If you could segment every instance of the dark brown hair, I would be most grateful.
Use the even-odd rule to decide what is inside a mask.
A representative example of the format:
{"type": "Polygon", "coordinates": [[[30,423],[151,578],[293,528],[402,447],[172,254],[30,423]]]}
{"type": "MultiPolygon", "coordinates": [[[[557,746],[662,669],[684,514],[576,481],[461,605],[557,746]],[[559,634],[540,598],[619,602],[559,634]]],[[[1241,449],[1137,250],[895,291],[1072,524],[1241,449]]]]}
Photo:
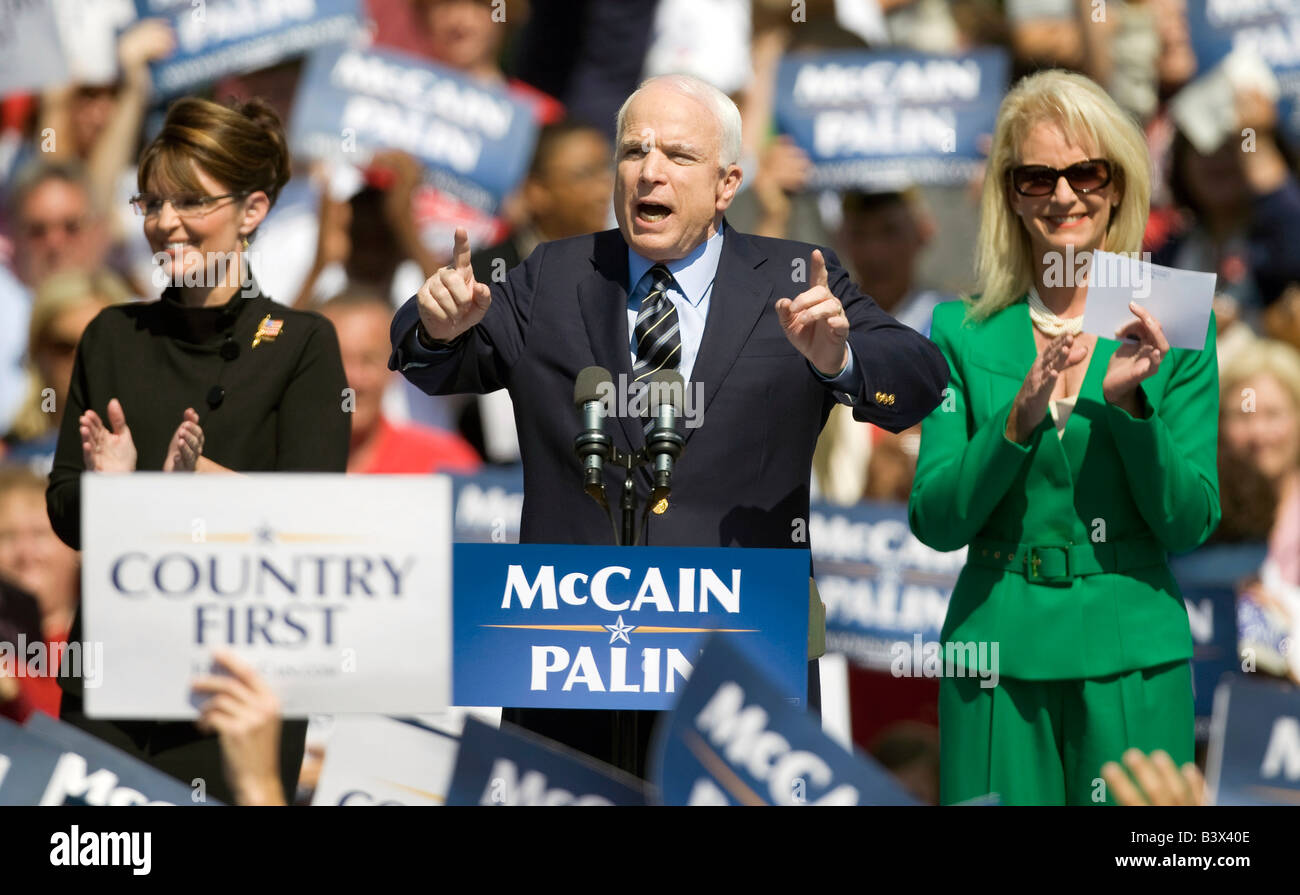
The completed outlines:
{"type": "Polygon", "coordinates": [[[184,97],[170,106],[162,129],[141,155],[138,168],[138,189],[145,193],[152,178],[166,188],[203,195],[206,191],[199,182],[195,170],[196,166],[225,186],[227,191],[245,195],[258,191],[265,192],[272,206],[289,177],[290,160],[285,133],[279,117],[267,102],[256,98],[229,107],[197,97],[184,97]]]}

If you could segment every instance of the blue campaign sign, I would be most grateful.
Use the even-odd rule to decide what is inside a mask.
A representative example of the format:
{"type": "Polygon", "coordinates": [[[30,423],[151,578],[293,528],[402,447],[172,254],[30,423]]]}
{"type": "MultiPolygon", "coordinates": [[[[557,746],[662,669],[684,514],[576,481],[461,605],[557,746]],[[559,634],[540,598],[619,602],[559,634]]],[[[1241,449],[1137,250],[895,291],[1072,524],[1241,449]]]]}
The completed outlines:
{"type": "Polygon", "coordinates": [[[1297,101],[1300,96],[1300,0],[1186,0],[1189,35],[1196,58],[1198,75],[1204,75],[1232,51],[1238,47],[1266,62],[1277,76],[1281,93],[1278,120],[1292,137],[1300,136],[1297,101]]]}
{"type": "Polygon", "coordinates": [[[815,577],[826,611],[827,651],[842,653],[862,667],[888,671],[904,652],[907,660],[918,637],[924,643],[937,642],[954,584],[965,562],[965,549],[941,554],[918,541],[909,528],[906,507],[897,504],[866,502],[847,508],[814,503],[810,515],[810,541],[815,577]]]}
{"type": "Polygon", "coordinates": [[[143,805],[221,805],[215,799],[196,803],[188,786],[84,732],[35,712],[24,727],[0,719],[0,805],[80,805],[103,806],[143,805]]]}
{"type": "Polygon", "coordinates": [[[815,165],[810,185],[815,188],[899,189],[910,184],[957,184],[977,174],[982,163],[981,136],[992,134],[998,107],[1007,87],[1010,64],[1005,50],[991,48],[950,56],[904,51],[844,51],[788,54],[782,61],[778,75],[775,117],[779,131],[791,135],[815,165]]]}
{"type": "Polygon", "coordinates": [[[433,187],[489,214],[521,180],[530,161],[536,138],[536,122],[531,106],[500,88],[483,84],[456,71],[399,51],[331,46],[314,52],[305,67],[295,100],[289,140],[296,153],[351,162],[364,161],[374,150],[401,149],[424,161],[433,187]]]}
{"type": "Polygon", "coordinates": [[[864,756],[855,756],[823,733],[815,715],[791,706],[773,681],[760,671],[760,658],[744,645],[713,637],[672,714],[657,730],[650,779],[657,789],[657,800],[667,805],[919,805],[880,767],[864,756]]]}
{"type": "Polygon", "coordinates": [[[451,476],[453,487],[453,541],[458,542],[489,543],[518,543],[524,492],[522,466],[500,470],[490,469],[473,475],[451,476]]]}
{"type": "Polygon", "coordinates": [[[1249,543],[1206,545],[1189,554],[1171,558],[1170,567],[1184,599],[1193,641],[1192,667],[1197,739],[1203,741],[1208,737],[1215,690],[1220,678],[1238,667],[1237,582],[1256,573],[1266,556],[1266,545],[1249,543]]]}
{"type": "Polygon", "coordinates": [[[1216,693],[1207,764],[1207,785],[1211,803],[1219,805],[1300,805],[1300,689],[1290,683],[1235,674],[1224,678],[1216,693]]]}
{"type": "Polygon", "coordinates": [[[466,720],[446,805],[552,806],[643,805],[647,802],[640,782],[619,770],[507,724],[498,729],[469,716],[466,720]]]}
{"type": "Polygon", "coordinates": [[[554,545],[455,544],[453,580],[453,691],[455,704],[553,708],[662,710],[672,707],[708,633],[719,632],[750,642],[785,698],[802,706],[807,689],[808,553],[793,549],[681,548],[554,545]]]}
{"type": "Polygon", "coordinates": [[[176,36],[176,52],[151,66],[155,87],[164,97],[195,91],[221,76],[268,67],[323,45],[352,39],[361,28],[362,0],[205,0],[199,4],[190,0],[134,0],[139,17],[161,17],[170,24],[176,36]]]}

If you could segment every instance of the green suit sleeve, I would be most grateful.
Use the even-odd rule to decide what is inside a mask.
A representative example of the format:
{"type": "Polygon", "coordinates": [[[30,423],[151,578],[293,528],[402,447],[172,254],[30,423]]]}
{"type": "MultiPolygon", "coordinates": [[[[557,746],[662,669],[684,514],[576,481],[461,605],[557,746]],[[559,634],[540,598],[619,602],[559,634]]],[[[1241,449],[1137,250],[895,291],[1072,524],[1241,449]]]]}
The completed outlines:
{"type": "MultiPolygon", "coordinates": [[[[1217,456],[1219,402],[1215,323],[1212,314],[1204,349],[1199,352],[1174,348],[1164,362],[1174,364],[1160,400],[1146,418],[1139,419],[1106,402],[1110,426],[1133,500],[1153,533],[1167,550],[1176,553],[1193,549],[1205,541],[1220,522],[1217,456]]],[[[1153,407],[1146,383],[1142,387],[1149,409],[1153,407]]]]}
{"type": "Polygon", "coordinates": [[[918,464],[909,503],[909,522],[917,538],[935,550],[948,551],[966,546],[977,535],[1018,474],[1042,428],[1036,429],[1030,445],[1020,445],[1004,435],[1011,401],[976,428],[970,414],[968,395],[972,384],[957,349],[965,307],[955,302],[935,308],[931,337],[948,361],[952,377],[941,404],[924,420],[918,464]]]}

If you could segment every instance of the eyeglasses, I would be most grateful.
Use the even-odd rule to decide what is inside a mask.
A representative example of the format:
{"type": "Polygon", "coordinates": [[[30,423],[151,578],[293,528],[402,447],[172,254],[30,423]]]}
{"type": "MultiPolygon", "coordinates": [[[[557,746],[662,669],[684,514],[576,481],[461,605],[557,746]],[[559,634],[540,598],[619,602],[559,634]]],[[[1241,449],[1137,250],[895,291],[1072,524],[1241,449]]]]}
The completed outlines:
{"type": "Polygon", "coordinates": [[[1112,168],[1110,162],[1104,159],[1091,159],[1071,165],[1063,170],[1041,165],[1022,165],[1008,170],[1007,177],[1018,194],[1029,197],[1042,197],[1053,193],[1061,177],[1065,177],[1074,193],[1085,194],[1103,188],[1112,181],[1112,168]]]}
{"type": "Polygon", "coordinates": [[[131,203],[137,214],[147,218],[159,215],[164,204],[169,202],[178,216],[200,216],[211,212],[216,202],[229,198],[238,199],[244,197],[247,193],[237,192],[217,195],[205,195],[201,196],[187,195],[172,197],[165,197],[148,194],[140,194],[132,198],[131,203]]]}

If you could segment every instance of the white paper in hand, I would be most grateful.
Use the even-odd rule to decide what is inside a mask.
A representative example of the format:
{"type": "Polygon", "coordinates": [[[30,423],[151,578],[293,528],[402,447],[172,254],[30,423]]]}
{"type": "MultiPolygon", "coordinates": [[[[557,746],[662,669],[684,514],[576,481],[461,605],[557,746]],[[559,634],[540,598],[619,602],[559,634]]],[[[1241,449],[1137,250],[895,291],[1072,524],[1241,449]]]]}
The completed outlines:
{"type": "Polygon", "coordinates": [[[1172,347],[1201,350],[1205,344],[1216,280],[1216,274],[1180,270],[1158,265],[1127,256],[1098,251],[1093,253],[1088,275],[1089,283],[1083,331],[1114,340],[1116,331],[1135,317],[1129,307],[1129,302],[1136,302],[1155,317],[1172,347]]]}

